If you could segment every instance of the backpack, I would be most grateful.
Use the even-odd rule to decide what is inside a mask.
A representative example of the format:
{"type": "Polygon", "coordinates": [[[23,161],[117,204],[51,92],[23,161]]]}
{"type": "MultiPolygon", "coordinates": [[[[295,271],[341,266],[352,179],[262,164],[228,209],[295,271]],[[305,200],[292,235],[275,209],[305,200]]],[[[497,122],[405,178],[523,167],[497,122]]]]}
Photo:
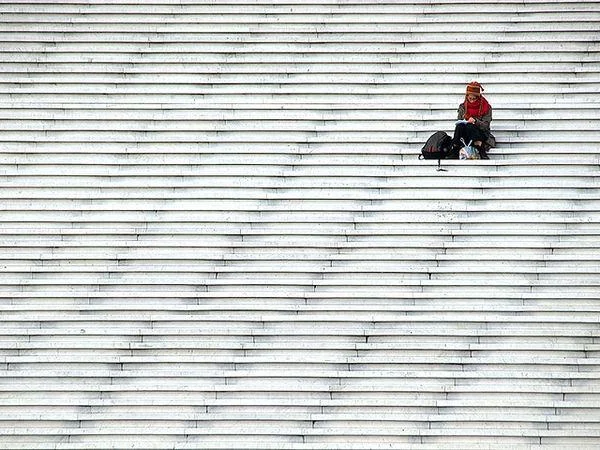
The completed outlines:
{"type": "Polygon", "coordinates": [[[452,145],[452,139],[445,131],[438,131],[430,136],[421,150],[421,155],[419,155],[419,159],[445,159],[449,155],[452,145]]]}

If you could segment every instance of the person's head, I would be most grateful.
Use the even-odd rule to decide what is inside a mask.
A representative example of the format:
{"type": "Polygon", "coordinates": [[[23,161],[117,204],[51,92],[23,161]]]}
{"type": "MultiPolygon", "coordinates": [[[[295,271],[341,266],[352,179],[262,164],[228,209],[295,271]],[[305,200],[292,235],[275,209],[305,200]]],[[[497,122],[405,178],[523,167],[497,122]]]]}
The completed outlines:
{"type": "Polygon", "coordinates": [[[478,100],[481,96],[481,92],[484,90],[480,83],[476,82],[477,81],[472,81],[472,82],[468,84],[466,88],[466,92],[465,96],[467,101],[472,102],[474,102],[478,100]]]}

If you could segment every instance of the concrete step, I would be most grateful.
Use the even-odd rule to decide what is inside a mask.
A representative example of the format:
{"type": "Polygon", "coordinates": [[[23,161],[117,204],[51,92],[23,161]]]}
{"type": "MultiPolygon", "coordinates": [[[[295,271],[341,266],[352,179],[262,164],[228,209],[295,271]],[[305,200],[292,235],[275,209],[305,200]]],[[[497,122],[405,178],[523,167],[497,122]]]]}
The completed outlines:
{"type": "MultiPolygon", "coordinates": [[[[57,12],[73,14],[94,13],[113,13],[182,14],[231,14],[240,13],[239,9],[233,4],[224,4],[214,5],[202,2],[182,4],[166,1],[149,4],[141,2],[131,2],[127,4],[127,9],[120,5],[108,3],[93,3],[84,5],[68,0],[50,7],[25,0],[16,5],[10,3],[1,5],[1,13],[29,13],[33,12],[57,14],[57,12]]],[[[370,12],[390,12],[418,14],[437,12],[465,12],[468,8],[468,2],[461,1],[451,2],[446,0],[438,1],[435,8],[431,5],[421,5],[408,1],[388,1],[384,3],[369,0],[361,4],[346,4],[340,5],[334,2],[322,1],[323,2],[311,1],[304,3],[297,1],[289,1],[285,3],[275,2],[265,5],[255,2],[247,2],[244,13],[294,14],[307,13],[336,13],[348,11],[361,13],[370,12]]],[[[598,1],[586,0],[582,2],[573,2],[569,0],[564,0],[557,2],[543,2],[526,4],[514,1],[506,1],[499,4],[491,2],[481,2],[482,12],[498,13],[509,12],[521,13],[530,12],[547,12],[551,11],[562,12],[562,8],[567,8],[571,11],[583,11],[592,10],[598,1]]]]}
{"type": "MultiPolygon", "coordinates": [[[[430,67],[427,63],[414,62],[404,65],[376,62],[365,64],[349,63],[325,63],[312,64],[297,62],[290,62],[282,64],[266,63],[261,65],[238,63],[232,63],[225,66],[214,63],[191,62],[187,63],[173,62],[169,64],[150,64],[142,62],[133,65],[125,58],[120,62],[81,62],[74,59],[69,62],[51,62],[36,66],[22,62],[12,62],[0,55],[4,63],[5,73],[30,74],[118,74],[134,77],[138,74],[243,74],[304,74],[308,73],[339,74],[430,74],[430,67]]],[[[499,74],[527,74],[538,73],[542,75],[556,73],[569,73],[572,69],[572,64],[564,61],[560,62],[486,62],[473,61],[469,67],[474,73],[499,74]]],[[[48,25],[41,24],[37,27],[40,32],[32,33],[21,31],[0,31],[0,36],[9,41],[21,37],[31,36],[30,40],[55,33],[58,40],[84,39],[88,36],[98,39],[98,33],[41,31],[48,25]]],[[[580,23],[578,28],[571,24],[560,27],[565,31],[569,31],[571,38],[577,38],[575,31],[593,31],[594,23],[580,23]]],[[[455,74],[464,69],[464,65],[448,61],[438,68],[438,73],[455,74]]],[[[378,39],[397,39],[407,35],[400,35],[392,30],[386,31],[379,25],[378,31],[371,34],[378,39]]],[[[598,64],[590,61],[578,68],[579,73],[593,73],[598,71],[598,64]]],[[[541,33],[532,26],[522,33],[515,33],[520,37],[539,38],[541,33]]],[[[431,36],[451,34],[451,29],[442,29],[432,26],[429,32],[431,36]]],[[[126,38],[152,39],[153,33],[140,32],[126,38]]],[[[196,39],[214,39],[214,34],[207,32],[203,34],[188,34],[196,39]]],[[[181,39],[187,34],[179,33],[163,33],[162,36],[174,40],[181,39]]],[[[361,39],[360,35],[366,33],[346,32],[343,38],[352,39],[361,39]]],[[[239,32],[237,40],[256,38],[253,34],[239,32]]],[[[123,34],[107,32],[115,40],[123,39],[123,34]]],[[[0,24],[0,29],[15,28],[7,24],[0,24]]],[[[310,35],[295,33],[297,39],[310,35]]],[[[7,111],[5,113],[19,115],[19,111],[7,111]]],[[[498,28],[493,24],[488,24],[486,29],[498,28]]],[[[275,37],[280,39],[286,34],[278,33],[275,37]]],[[[87,108],[93,109],[95,105],[86,105],[87,108]]],[[[56,117],[61,117],[63,113],[57,112],[56,117]]],[[[299,115],[302,119],[311,117],[299,115]]],[[[332,39],[337,38],[331,32],[332,39]]],[[[440,105],[442,109],[448,105],[440,105]]],[[[271,34],[262,36],[268,38],[271,34]]],[[[545,34],[551,38],[551,34],[545,34]]],[[[7,76],[7,80],[13,79],[7,76]]]]}

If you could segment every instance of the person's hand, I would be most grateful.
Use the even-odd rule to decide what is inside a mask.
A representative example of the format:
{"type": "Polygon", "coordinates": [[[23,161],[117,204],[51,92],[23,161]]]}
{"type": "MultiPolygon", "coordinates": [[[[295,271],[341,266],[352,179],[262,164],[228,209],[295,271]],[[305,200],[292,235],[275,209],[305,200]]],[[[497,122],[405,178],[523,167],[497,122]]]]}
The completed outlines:
{"type": "Polygon", "coordinates": [[[469,123],[473,124],[475,123],[475,119],[472,117],[471,116],[468,120],[469,123]]]}

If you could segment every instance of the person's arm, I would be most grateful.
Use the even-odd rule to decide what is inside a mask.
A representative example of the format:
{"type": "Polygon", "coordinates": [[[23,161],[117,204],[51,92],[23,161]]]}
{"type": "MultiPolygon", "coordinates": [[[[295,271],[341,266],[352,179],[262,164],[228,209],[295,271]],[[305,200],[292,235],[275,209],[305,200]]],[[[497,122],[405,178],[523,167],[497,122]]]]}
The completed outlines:
{"type": "Polygon", "coordinates": [[[488,113],[481,117],[482,118],[475,119],[475,125],[479,128],[489,133],[490,131],[490,124],[492,120],[492,110],[491,105],[488,112],[488,113]]]}
{"type": "Polygon", "coordinates": [[[464,120],[465,108],[463,103],[462,103],[460,104],[459,105],[457,115],[457,120],[464,120]]]}

